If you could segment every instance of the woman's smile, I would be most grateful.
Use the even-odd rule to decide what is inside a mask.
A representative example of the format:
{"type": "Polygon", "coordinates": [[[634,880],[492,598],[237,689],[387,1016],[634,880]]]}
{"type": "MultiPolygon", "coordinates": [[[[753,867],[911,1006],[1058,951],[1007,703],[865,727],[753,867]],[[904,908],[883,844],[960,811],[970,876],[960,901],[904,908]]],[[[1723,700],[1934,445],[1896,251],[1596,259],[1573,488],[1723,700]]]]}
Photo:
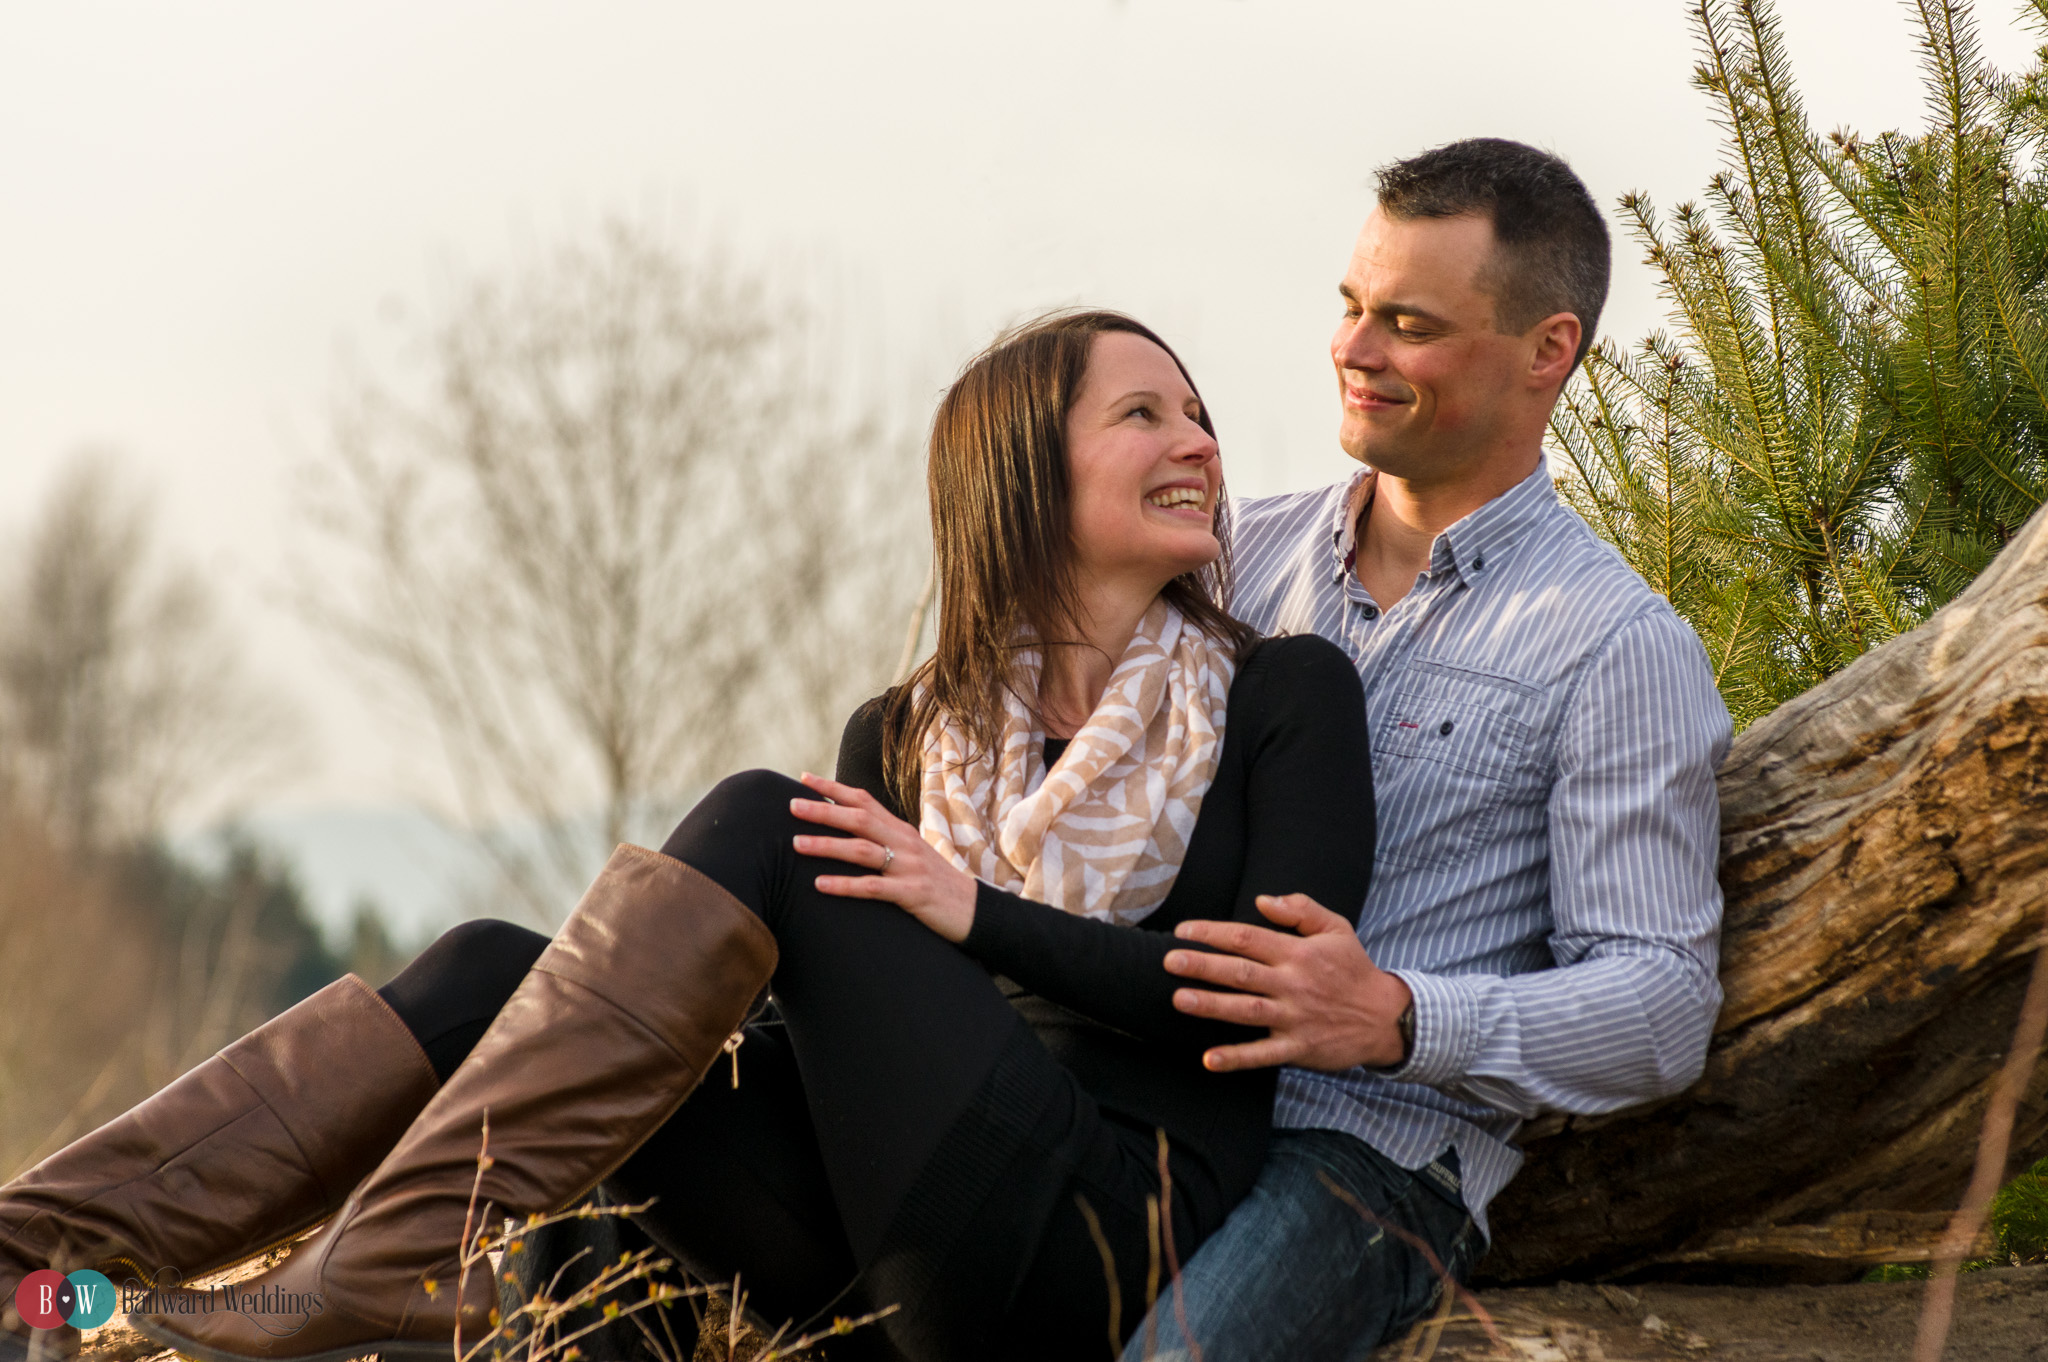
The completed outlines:
{"type": "Polygon", "coordinates": [[[1206,523],[1210,520],[1209,489],[1205,480],[1183,480],[1154,490],[1145,497],[1146,505],[1177,517],[1206,523]]]}

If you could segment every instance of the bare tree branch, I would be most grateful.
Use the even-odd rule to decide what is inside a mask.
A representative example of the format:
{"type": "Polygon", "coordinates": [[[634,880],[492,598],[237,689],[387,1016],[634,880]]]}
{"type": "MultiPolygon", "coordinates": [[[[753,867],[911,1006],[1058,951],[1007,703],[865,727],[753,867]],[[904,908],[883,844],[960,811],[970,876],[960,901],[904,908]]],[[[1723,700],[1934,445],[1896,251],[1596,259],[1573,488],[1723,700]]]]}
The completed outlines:
{"type": "Polygon", "coordinates": [[[285,765],[298,752],[296,720],[288,707],[249,680],[206,586],[191,570],[156,555],[143,503],[104,455],[75,459],[58,481],[24,540],[25,551],[0,595],[0,783],[75,849],[90,851],[135,843],[161,830],[166,818],[228,791],[242,791],[285,765]]]}
{"type": "Polygon", "coordinates": [[[804,313],[753,276],[715,257],[687,257],[641,229],[614,222],[592,241],[571,243],[513,276],[464,285],[426,337],[432,387],[406,400],[375,380],[356,381],[336,416],[332,457],[317,469],[311,522],[349,563],[341,576],[305,570],[304,613],[343,645],[381,696],[432,734],[454,819],[472,829],[529,916],[554,921],[616,841],[657,836],[695,791],[739,762],[815,761],[827,751],[848,706],[889,679],[891,621],[915,587],[918,509],[906,446],[870,404],[850,404],[836,395],[804,313]]]}

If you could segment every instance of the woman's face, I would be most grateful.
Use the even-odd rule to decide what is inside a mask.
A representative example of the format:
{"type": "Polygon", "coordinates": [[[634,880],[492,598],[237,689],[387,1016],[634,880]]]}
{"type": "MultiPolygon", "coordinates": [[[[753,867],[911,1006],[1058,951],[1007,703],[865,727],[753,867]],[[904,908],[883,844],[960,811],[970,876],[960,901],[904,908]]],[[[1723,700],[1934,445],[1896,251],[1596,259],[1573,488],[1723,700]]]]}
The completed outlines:
{"type": "Polygon", "coordinates": [[[1116,583],[1155,592],[1175,577],[1213,562],[1221,551],[1213,526],[1221,479],[1217,442],[1199,425],[1200,401],[1169,354],[1148,339],[1125,332],[1106,332],[1095,336],[1080,392],[1067,418],[1066,439],[1072,490],[1072,535],[1080,585],[1116,583]]]}

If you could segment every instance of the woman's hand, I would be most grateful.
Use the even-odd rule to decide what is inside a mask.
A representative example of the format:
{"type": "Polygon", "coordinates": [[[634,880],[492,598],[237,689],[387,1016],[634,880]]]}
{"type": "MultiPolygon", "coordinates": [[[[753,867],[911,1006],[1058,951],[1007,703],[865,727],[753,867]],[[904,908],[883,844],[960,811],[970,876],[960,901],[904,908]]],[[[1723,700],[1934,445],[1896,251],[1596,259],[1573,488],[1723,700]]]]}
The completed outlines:
{"type": "Polygon", "coordinates": [[[822,796],[819,800],[792,799],[791,808],[796,817],[850,834],[846,836],[800,835],[793,839],[797,853],[846,861],[866,871],[860,875],[821,875],[814,881],[818,890],[833,895],[884,900],[898,905],[943,938],[958,945],[966,939],[975,917],[976,881],[923,840],[918,829],[891,814],[864,790],[805,772],[799,779],[822,796]]]}

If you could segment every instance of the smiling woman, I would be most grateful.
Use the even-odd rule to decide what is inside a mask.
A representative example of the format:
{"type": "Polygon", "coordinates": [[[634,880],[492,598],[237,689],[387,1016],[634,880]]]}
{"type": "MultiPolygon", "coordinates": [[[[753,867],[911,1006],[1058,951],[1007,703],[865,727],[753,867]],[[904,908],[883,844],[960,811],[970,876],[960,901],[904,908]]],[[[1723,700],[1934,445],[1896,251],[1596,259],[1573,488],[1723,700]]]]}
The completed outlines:
{"type": "Polygon", "coordinates": [[[313,1213],[339,1212],[285,1262],[243,1285],[261,1294],[319,1293],[328,1309],[289,1337],[239,1315],[146,1316],[141,1327],[186,1354],[210,1359],[440,1358],[490,1332],[495,1291],[459,1276],[457,1254],[479,1194],[499,1214],[549,1213],[589,1193],[602,1180],[626,1202],[654,1201],[641,1223],[663,1248],[709,1280],[743,1276],[755,1309],[773,1319],[810,1317],[858,1301],[896,1309],[882,1324],[899,1353],[915,1358],[1073,1356],[1116,1350],[1141,1319],[1148,1266],[1167,1250],[1190,1255],[1251,1188],[1266,1151],[1276,1079],[1272,1068],[1211,1072],[1204,1055],[1263,1038],[1260,1027],[1195,1016],[1174,1007],[1176,927],[1247,924],[1274,908],[1273,896],[1296,893],[1351,911],[1323,915],[1348,936],[1373,870],[1373,807],[1360,681],[1342,652],[1318,637],[1260,640],[1226,612],[1228,533],[1216,436],[1192,380],[1161,341],[1134,321],[1104,312],[1059,314],[1006,336],[975,359],[943,398],[931,435],[933,534],[943,593],[938,652],[910,683],[862,707],[846,727],[837,781],[761,771],[724,780],[679,824],[658,853],[622,846],[552,942],[506,923],[472,922],[445,936],[375,996],[360,987],[237,1043],[265,1053],[309,1029],[404,1078],[378,1119],[411,1119],[394,1144],[388,1127],[279,1098],[277,1149],[238,1149],[203,1135],[224,1128],[214,1090],[177,1084],[111,1130],[149,1133],[78,1142],[0,1193],[0,1288],[89,1237],[88,1261],[118,1257],[193,1273],[274,1240],[313,1213]],[[246,1213],[206,1223],[173,1257],[160,1232],[175,1218],[176,1190],[158,1186],[151,1169],[257,1165],[267,1151],[299,1168],[297,1205],[269,1214],[253,1184],[246,1213]],[[696,1085],[765,986],[779,1018],[746,1026],[737,1082],[696,1085]],[[318,1163],[318,1150],[345,1147],[383,1160],[339,1207],[306,1204],[322,1188],[356,1181],[318,1163]]]}
{"type": "Polygon", "coordinates": [[[935,417],[928,482],[941,596],[935,654],[896,696],[884,723],[889,786],[906,808],[917,805],[922,736],[941,711],[954,716],[976,743],[995,743],[1013,650],[1021,636],[1048,641],[1046,672],[1033,703],[1052,734],[1068,737],[1089,712],[1137,619],[1156,594],[1209,634],[1242,650],[1253,635],[1223,608],[1231,590],[1228,505],[1213,422],[1184,366],[1159,336],[1134,319],[1098,310],[1041,317],[996,342],[1004,363],[971,365],[947,394],[935,417]],[[1197,489],[1205,503],[1199,512],[1186,504],[1197,489]]]}

